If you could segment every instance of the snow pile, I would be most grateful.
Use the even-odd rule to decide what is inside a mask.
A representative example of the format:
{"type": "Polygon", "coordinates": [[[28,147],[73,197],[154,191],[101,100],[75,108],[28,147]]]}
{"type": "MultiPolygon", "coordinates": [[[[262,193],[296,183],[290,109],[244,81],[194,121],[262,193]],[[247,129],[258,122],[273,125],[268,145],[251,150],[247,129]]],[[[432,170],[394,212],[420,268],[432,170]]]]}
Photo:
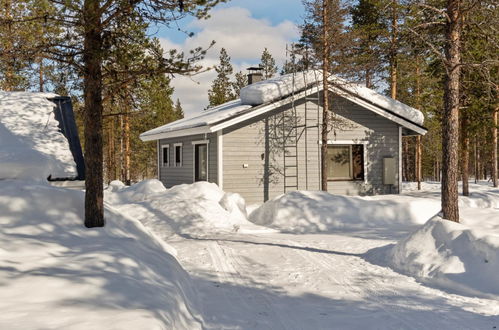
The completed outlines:
{"type": "Polygon", "coordinates": [[[166,191],[166,189],[163,184],[159,181],[155,179],[142,181],[130,187],[125,186],[121,181],[117,180],[111,182],[108,188],[108,192],[115,192],[119,193],[114,197],[118,197],[123,203],[130,202],[139,202],[143,201],[147,199],[152,195],[166,191]]]}
{"type": "Polygon", "coordinates": [[[297,233],[304,233],[325,232],[340,229],[352,229],[371,228],[383,226],[390,226],[422,224],[439,212],[441,202],[434,200],[417,199],[398,195],[395,201],[388,196],[366,197],[357,197],[333,195],[327,192],[295,191],[278,197],[265,203],[250,214],[250,221],[286,232],[297,233]]]}
{"type": "Polygon", "coordinates": [[[308,70],[310,71],[301,72],[294,74],[287,74],[271,79],[255,83],[242,88],[240,94],[241,103],[248,105],[258,105],[278,100],[293,93],[301,90],[311,84],[322,80],[322,73],[317,70],[308,70]]]}
{"type": "Polygon", "coordinates": [[[173,256],[168,253],[168,245],[155,238],[138,221],[124,217],[111,208],[106,207],[106,228],[87,229],[83,226],[84,196],[82,192],[16,180],[4,180],[0,186],[0,289],[1,329],[194,329],[202,327],[198,316],[193,312],[194,298],[189,277],[173,256]]]}
{"type": "Polygon", "coordinates": [[[414,277],[422,281],[460,293],[477,296],[499,298],[499,231],[482,230],[462,224],[452,222],[435,217],[409,236],[391,248],[386,255],[390,266],[400,272],[414,277]]]}
{"type": "Polygon", "coordinates": [[[123,212],[130,215],[139,220],[160,236],[165,239],[178,234],[182,235],[199,236],[219,232],[234,232],[239,230],[248,231],[263,230],[248,221],[246,217],[246,208],[244,200],[239,194],[226,193],[213,183],[203,182],[179,185],[167,190],[160,181],[153,179],[143,181],[137,184],[122,189],[118,191],[105,191],[105,200],[123,212]]]}
{"type": "Polygon", "coordinates": [[[58,123],[55,119],[53,111],[55,104],[47,99],[56,96],[55,94],[43,93],[13,92],[0,92],[0,179],[13,178],[44,180],[50,175],[63,178],[77,176],[76,166],[67,140],[58,128],[58,123]]]}

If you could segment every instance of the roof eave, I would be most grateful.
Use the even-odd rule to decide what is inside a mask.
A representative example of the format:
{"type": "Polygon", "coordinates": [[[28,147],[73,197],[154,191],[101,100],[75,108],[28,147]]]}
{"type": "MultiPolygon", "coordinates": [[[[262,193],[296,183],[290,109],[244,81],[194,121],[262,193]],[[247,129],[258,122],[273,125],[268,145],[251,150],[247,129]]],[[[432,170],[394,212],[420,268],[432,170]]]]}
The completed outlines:
{"type": "Polygon", "coordinates": [[[162,139],[178,137],[191,135],[204,134],[211,133],[212,131],[209,126],[205,125],[206,126],[201,126],[197,127],[180,129],[171,131],[164,132],[153,134],[148,134],[146,135],[142,134],[139,136],[141,140],[145,142],[148,141],[153,141],[162,139]]]}
{"type": "Polygon", "coordinates": [[[363,107],[402,126],[416,133],[415,135],[424,135],[427,133],[427,129],[400,116],[386,110],[378,106],[364,100],[363,99],[334,86],[330,86],[329,90],[363,107]]]}

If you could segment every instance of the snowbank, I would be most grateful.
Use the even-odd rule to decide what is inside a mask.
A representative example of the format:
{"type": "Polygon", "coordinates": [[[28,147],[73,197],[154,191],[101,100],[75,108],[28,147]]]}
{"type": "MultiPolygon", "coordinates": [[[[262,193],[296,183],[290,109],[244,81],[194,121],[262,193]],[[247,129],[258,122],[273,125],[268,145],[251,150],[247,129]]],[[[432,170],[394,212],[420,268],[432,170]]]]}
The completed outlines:
{"type": "Polygon", "coordinates": [[[322,73],[317,70],[308,70],[310,71],[300,72],[294,75],[292,74],[283,75],[275,78],[255,83],[241,89],[240,94],[241,103],[244,105],[258,105],[277,100],[290,95],[294,92],[298,92],[308,86],[308,85],[322,80],[322,73]]]}
{"type": "Polygon", "coordinates": [[[386,257],[390,266],[400,272],[414,277],[424,282],[460,293],[468,295],[499,298],[499,231],[483,230],[435,217],[419,229],[391,248],[386,253],[386,257]]]}
{"type": "Polygon", "coordinates": [[[258,227],[249,222],[246,217],[246,206],[244,200],[240,195],[232,193],[226,193],[213,183],[201,182],[190,184],[177,185],[170,189],[165,189],[162,183],[155,179],[143,181],[134,185],[115,191],[106,190],[105,195],[105,200],[119,209],[123,212],[132,216],[145,224],[161,237],[166,239],[177,234],[181,235],[202,236],[210,233],[231,231],[235,232],[240,230],[247,231],[261,231],[266,229],[258,227]]]}
{"type": "Polygon", "coordinates": [[[55,104],[47,99],[56,96],[55,94],[43,93],[13,92],[0,92],[0,179],[13,178],[44,180],[50,175],[54,177],[77,177],[76,167],[67,140],[58,128],[58,123],[55,119],[53,111],[55,104]]]}
{"type": "Polygon", "coordinates": [[[399,196],[395,200],[389,196],[367,197],[356,197],[333,195],[327,192],[295,191],[278,197],[265,203],[251,213],[249,219],[256,224],[268,226],[285,232],[298,233],[304,233],[325,232],[340,229],[353,229],[370,228],[382,226],[390,226],[422,224],[439,212],[440,208],[440,202],[435,200],[416,199],[411,197],[399,196]]]}
{"type": "Polygon", "coordinates": [[[191,329],[202,328],[199,319],[193,308],[195,302],[189,276],[168,251],[168,246],[147,231],[140,222],[124,216],[112,208],[106,206],[106,227],[90,230],[83,227],[84,197],[82,192],[17,180],[3,180],[0,186],[0,289],[1,329],[191,329]]]}

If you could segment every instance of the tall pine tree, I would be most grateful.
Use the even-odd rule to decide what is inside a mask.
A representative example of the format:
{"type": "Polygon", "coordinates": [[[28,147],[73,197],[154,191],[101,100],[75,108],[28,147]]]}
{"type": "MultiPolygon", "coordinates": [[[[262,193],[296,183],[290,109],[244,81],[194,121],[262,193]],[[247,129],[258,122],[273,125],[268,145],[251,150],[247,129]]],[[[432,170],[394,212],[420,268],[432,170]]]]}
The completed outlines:
{"type": "Polygon", "coordinates": [[[219,65],[215,66],[215,71],[217,72],[217,76],[213,82],[209,91],[208,92],[209,103],[209,107],[211,107],[225,103],[236,98],[230,78],[233,72],[233,68],[230,62],[230,58],[223,47],[220,52],[219,65]]]}

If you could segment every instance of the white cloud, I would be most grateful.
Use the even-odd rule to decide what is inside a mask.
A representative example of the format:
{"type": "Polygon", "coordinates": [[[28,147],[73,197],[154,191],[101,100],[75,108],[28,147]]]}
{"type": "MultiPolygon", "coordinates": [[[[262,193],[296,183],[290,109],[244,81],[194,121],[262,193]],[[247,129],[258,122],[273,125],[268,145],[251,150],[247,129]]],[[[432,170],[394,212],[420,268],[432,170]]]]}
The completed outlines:
{"type": "MultiPolygon", "coordinates": [[[[215,39],[216,45],[209,50],[205,59],[200,63],[204,66],[212,66],[218,63],[219,52],[222,47],[226,49],[231,59],[235,72],[244,71],[248,67],[259,63],[261,54],[266,47],[275,58],[278,65],[282,65],[285,60],[285,51],[286,45],[297,39],[299,34],[298,29],[295,24],[289,21],[284,21],[277,25],[272,25],[269,21],[252,17],[249,10],[238,7],[232,7],[224,9],[212,10],[210,19],[193,21],[188,28],[199,30],[194,37],[186,39],[183,44],[176,44],[167,39],[160,39],[163,48],[167,51],[174,48],[187,52],[199,46],[206,47],[215,39]]],[[[216,74],[213,70],[190,78],[178,76],[174,78],[172,84],[175,88],[175,97],[180,97],[186,116],[200,111],[208,105],[208,97],[207,92],[216,74]]]]}

